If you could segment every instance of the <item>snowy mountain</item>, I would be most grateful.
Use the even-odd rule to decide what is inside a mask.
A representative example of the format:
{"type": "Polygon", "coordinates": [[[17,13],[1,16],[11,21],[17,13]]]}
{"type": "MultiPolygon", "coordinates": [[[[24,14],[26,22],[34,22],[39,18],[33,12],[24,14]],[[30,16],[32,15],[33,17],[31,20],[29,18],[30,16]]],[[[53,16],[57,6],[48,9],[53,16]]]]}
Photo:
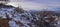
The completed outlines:
{"type": "MultiPolygon", "coordinates": [[[[57,25],[55,23],[57,22],[54,22],[54,24],[51,23],[50,22],[48,23],[48,20],[47,20],[48,18],[50,19],[51,22],[51,19],[54,19],[54,21],[56,21],[55,19],[56,19],[56,17],[50,14],[51,15],[44,13],[41,14],[39,13],[39,14],[32,14],[30,12],[28,12],[22,9],[22,8],[19,8],[19,7],[14,7],[10,5],[3,5],[3,4],[0,4],[0,17],[1,19],[10,19],[8,23],[9,24],[9,27],[47,27],[50,26],[53,27],[57,25]],[[49,18],[50,16],[51,18],[49,18]],[[41,19],[43,19],[42,21],[41,19]],[[48,24],[48,26],[46,24],[48,24]],[[45,22],[45,23],[42,22],[45,22]],[[54,26],[51,25],[54,25],[54,26]],[[42,15],[40,16],[40,15],[42,15]],[[45,24],[45,23],[47,23],[45,24]],[[45,14],[46,14],[46,15],[45,14]],[[54,24],[55,24],[55,25],[54,24]]],[[[38,12],[37,10],[36,12],[38,12]]],[[[53,20],[52,20],[53,23],[53,20]]],[[[51,12],[50,12],[51,13],[51,12]]]]}
{"type": "MultiPolygon", "coordinates": [[[[8,18],[12,20],[9,21],[9,26],[12,27],[31,27],[27,24],[30,24],[30,22],[32,27],[36,26],[32,23],[31,22],[32,19],[33,21],[33,18],[31,14],[25,11],[21,8],[16,7],[18,8],[15,7],[6,5],[0,4],[0,16],[3,20],[4,19],[8,18]],[[15,23],[18,22],[18,24],[15,23]],[[8,16],[9,17],[7,17],[7,16],[8,16]],[[19,24],[20,23],[22,24],[19,24]]],[[[38,16],[37,19],[38,21],[38,16]]]]}

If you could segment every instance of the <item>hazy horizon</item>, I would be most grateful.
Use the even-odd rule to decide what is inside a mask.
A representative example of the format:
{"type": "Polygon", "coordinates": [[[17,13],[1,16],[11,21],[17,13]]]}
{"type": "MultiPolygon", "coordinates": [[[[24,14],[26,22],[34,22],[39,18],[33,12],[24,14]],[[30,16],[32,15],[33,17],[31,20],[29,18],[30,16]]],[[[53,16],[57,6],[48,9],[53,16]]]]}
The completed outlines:
{"type": "Polygon", "coordinates": [[[47,9],[51,10],[51,9],[55,10],[53,9],[60,7],[60,0],[9,0],[11,1],[7,4],[11,5],[16,6],[14,7],[20,6],[25,10],[38,10],[47,9]]]}

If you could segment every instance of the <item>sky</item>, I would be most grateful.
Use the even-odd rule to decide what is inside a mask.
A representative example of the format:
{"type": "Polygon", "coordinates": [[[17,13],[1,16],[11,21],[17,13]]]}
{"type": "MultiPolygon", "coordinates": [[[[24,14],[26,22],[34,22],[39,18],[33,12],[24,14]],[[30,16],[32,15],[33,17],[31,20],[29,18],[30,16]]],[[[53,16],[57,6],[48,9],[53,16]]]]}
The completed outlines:
{"type": "Polygon", "coordinates": [[[12,6],[18,7],[18,6],[24,9],[25,10],[41,10],[46,9],[50,9],[50,10],[54,8],[60,7],[60,0],[9,0],[11,1],[7,4],[12,5],[14,5],[12,6]]]}

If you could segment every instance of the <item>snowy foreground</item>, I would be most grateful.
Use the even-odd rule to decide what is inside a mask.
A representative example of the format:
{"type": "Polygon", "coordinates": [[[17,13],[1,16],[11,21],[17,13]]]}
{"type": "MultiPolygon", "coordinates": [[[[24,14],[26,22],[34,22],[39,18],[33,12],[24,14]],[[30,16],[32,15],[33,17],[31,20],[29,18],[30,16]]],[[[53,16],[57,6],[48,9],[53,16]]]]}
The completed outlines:
{"type": "MultiPolygon", "coordinates": [[[[33,19],[32,15],[28,12],[26,12],[23,10],[21,10],[25,12],[22,13],[22,11],[20,14],[19,10],[20,12],[19,7],[17,11],[15,7],[9,8],[8,6],[6,7],[2,8],[4,7],[0,8],[0,16],[2,19],[6,19],[7,18],[12,19],[8,22],[10,27],[30,27],[29,24],[30,22],[31,24],[33,26],[31,27],[35,27],[36,26],[32,23],[31,22],[32,19],[33,21],[33,19]],[[17,21],[18,24],[16,24],[17,21]],[[7,9],[7,7],[8,7],[8,8],[7,9]]],[[[38,17],[35,18],[38,20],[38,17]]]]}
{"type": "Polygon", "coordinates": [[[56,27],[57,24],[56,23],[57,23],[57,16],[54,16],[52,15],[52,17],[51,18],[53,18],[52,22],[49,22],[51,19],[50,20],[47,20],[49,16],[45,16],[43,20],[45,20],[45,23],[40,19],[44,17],[40,16],[40,14],[38,15],[38,14],[32,14],[31,13],[23,10],[21,10],[21,8],[9,7],[9,6],[7,6],[5,7],[4,6],[2,7],[0,6],[0,16],[2,19],[7,19],[7,18],[10,19],[8,23],[9,24],[9,27],[56,27]],[[47,25],[44,25],[46,23],[47,25]],[[4,7],[4,8],[3,7],[4,7]],[[7,7],[8,7],[8,8],[7,7]],[[54,20],[54,21],[53,21],[54,20]],[[42,22],[41,21],[42,21],[42,22]],[[50,23],[50,24],[49,24],[50,23]],[[53,23],[53,24],[52,23],[53,23]],[[40,24],[41,24],[41,25],[40,24]]]}

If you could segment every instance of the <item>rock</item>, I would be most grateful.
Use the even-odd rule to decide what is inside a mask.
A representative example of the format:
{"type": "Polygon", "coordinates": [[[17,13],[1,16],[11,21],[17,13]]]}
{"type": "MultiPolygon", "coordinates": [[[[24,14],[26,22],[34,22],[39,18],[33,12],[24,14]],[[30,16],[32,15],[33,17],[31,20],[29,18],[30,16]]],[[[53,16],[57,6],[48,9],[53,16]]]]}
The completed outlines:
{"type": "Polygon", "coordinates": [[[7,19],[1,19],[0,17],[0,27],[9,27],[9,23],[8,25],[9,20],[7,19]]]}

